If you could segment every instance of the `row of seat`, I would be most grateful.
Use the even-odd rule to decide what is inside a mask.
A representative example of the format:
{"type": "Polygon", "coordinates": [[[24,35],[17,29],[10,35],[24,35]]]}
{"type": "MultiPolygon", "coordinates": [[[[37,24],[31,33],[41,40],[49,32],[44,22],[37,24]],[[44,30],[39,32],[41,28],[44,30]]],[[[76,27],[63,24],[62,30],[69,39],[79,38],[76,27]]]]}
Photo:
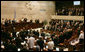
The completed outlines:
{"type": "Polygon", "coordinates": [[[14,30],[19,31],[24,28],[27,30],[33,28],[31,29],[41,27],[44,25],[41,23],[37,23],[39,24],[35,23],[26,22],[24,23],[20,23],[8,24],[8,26],[6,26],[2,24],[1,23],[1,28],[7,29],[8,31],[12,31],[13,29],[14,26],[15,28],[16,29],[14,30]]]}

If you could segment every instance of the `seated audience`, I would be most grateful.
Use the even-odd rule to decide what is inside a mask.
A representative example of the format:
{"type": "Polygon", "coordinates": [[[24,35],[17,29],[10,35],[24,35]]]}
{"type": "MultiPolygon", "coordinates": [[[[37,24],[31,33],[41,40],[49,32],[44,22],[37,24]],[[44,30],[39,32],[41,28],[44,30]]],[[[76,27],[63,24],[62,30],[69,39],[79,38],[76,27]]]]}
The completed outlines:
{"type": "MultiPolygon", "coordinates": [[[[80,37],[77,39],[81,40],[79,41],[80,43],[78,44],[83,44],[84,42],[84,35],[83,28],[84,30],[83,22],[79,21],[75,21],[61,20],[52,20],[50,25],[46,27],[49,27],[47,29],[43,29],[39,32],[40,31],[34,31],[36,30],[33,31],[31,27],[31,29],[27,29],[28,26],[21,28],[21,30],[17,31],[17,27],[15,26],[11,27],[12,29],[10,32],[9,29],[8,30],[5,25],[5,28],[1,28],[1,34],[2,32],[1,39],[1,51],[8,51],[6,50],[11,51],[18,51],[16,50],[20,51],[18,50],[23,51],[57,51],[55,49],[58,45],[60,47],[64,45],[64,47],[69,47],[69,42],[71,41],[68,41],[69,39],[74,37],[75,39],[77,36],[75,38],[74,35],[78,35],[80,37]],[[45,30],[47,31],[44,31],[45,30]]],[[[75,48],[78,48],[76,46],[75,44],[75,48]]]]}

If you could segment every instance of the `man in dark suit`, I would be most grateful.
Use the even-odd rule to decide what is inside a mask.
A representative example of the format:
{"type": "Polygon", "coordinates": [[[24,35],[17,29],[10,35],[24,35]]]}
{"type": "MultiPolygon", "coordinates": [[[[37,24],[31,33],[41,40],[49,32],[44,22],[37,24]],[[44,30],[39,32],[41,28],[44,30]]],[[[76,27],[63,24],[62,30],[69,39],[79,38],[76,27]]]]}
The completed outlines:
{"type": "Polygon", "coordinates": [[[1,38],[5,39],[6,38],[6,34],[5,30],[1,30],[1,38]]]}
{"type": "Polygon", "coordinates": [[[66,23],[64,21],[63,27],[66,27],[66,23]]]}
{"type": "Polygon", "coordinates": [[[66,34],[67,36],[67,32],[63,31],[63,38],[66,39],[67,38],[66,34]]]}
{"type": "Polygon", "coordinates": [[[7,49],[8,47],[8,51],[17,51],[17,46],[13,43],[10,44],[9,43],[7,49]]]}
{"type": "Polygon", "coordinates": [[[20,34],[20,35],[23,41],[24,40],[25,40],[24,30],[22,28],[20,34]]]}
{"type": "Polygon", "coordinates": [[[24,18],[24,22],[27,22],[27,18],[24,18]]]}
{"type": "Polygon", "coordinates": [[[7,31],[5,33],[5,39],[9,39],[10,35],[10,33],[11,32],[7,31]]]}
{"type": "Polygon", "coordinates": [[[59,43],[59,37],[55,36],[57,37],[54,37],[53,42],[54,40],[54,44],[56,47],[59,43]]]}
{"type": "Polygon", "coordinates": [[[30,23],[34,22],[32,21],[34,20],[30,20],[30,23]]]}
{"type": "Polygon", "coordinates": [[[9,18],[8,23],[11,24],[11,20],[9,18]]]}
{"type": "Polygon", "coordinates": [[[64,42],[63,32],[61,32],[59,38],[59,42],[62,43],[64,42]]]}
{"type": "Polygon", "coordinates": [[[71,29],[68,33],[68,39],[70,39],[73,33],[73,31],[71,29]]]}
{"type": "Polygon", "coordinates": [[[8,26],[8,20],[6,18],[5,22],[5,26],[8,26]]]}
{"type": "Polygon", "coordinates": [[[53,32],[53,34],[51,35],[52,41],[54,36],[55,36],[55,32],[53,32]]]}
{"type": "Polygon", "coordinates": [[[36,34],[36,32],[37,31],[33,30],[33,34],[36,34]]]}
{"type": "Polygon", "coordinates": [[[39,23],[39,19],[37,19],[34,21],[38,24],[39,23]]]}
{"type": "Polygon", "coordinates": [[[40,36],[39,35],[38,29],[35,33],[36,36],[40,36]]]}
{"type": "Polygon", "coordinates": [[[9,51],[11,49],[10,45],[11,45],[9,38],[8,40],[7,38],[3,44],[5,47],[5,51],[9,51]]]}
{"type": "Polygon", "coordinates": [[[21,43],[23,40],[19,37],[18,37],[14,40],[16,41],[16,45],[18,48],[21,47],[21,43]]]}
{"type": "Polygon", "coordinates": [[[28,34],[28,32],[24,27],[23,29],[23,35],[25,38],[28,34]]]}
{"type": "Polygon", "coordinates": [[[13,28],[13,32],[12,30],[13,37],[16,37],[16,31],[14,26],[13,28]]]}
{"type": "Polygon", "coordinates": [[[78,27],[77,29],[78,31],[77,35],[78,33],[78,37],[79,36],[81,28],[82,27],[78,27]]]}
{"type": "Polygon", "coordinates": [[[42,30],[41,35],[41,36],[45,37],[45,34],[42,30]]]}
{"type": "Polygon", "coordinates": [[[40,47],[40,50],[43,49],[44,45],[44,42],[41,36],[38,41],[37,39],[37,43],[40,47]]]}

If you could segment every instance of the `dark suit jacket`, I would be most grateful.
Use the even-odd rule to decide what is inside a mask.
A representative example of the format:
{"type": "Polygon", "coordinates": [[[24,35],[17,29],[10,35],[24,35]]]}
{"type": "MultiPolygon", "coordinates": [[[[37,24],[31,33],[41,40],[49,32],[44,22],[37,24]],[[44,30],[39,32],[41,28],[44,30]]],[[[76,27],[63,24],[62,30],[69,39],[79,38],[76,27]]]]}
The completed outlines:
{"type": "Polygon", "coordinates": [[[37,43],[42,49],[44,46],[44,41],[42,40],[38,40],[37,43]]]}
{"type": "Polygon", "coordinates": [[[45,37],[45,33],[41,33],[41,36],[45,37]]]}

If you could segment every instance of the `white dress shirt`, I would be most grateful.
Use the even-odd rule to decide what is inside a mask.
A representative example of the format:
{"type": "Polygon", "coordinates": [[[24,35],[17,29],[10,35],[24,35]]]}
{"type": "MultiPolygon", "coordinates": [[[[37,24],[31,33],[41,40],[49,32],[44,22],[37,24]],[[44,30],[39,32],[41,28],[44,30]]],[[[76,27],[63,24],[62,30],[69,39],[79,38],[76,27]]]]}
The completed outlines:
{"type": "Polygon", "coordinates": [[[35,39],[34,37],[30,37],[28,40],[29,46],[29,48],[33,48],[34,47],[35,39]]]}
{"type": "Polygon", "coordinates": [[[84,33],[82,33],[79,35],[79,39],[84,39],[84,33]]]}
{"type": "Polygon", "coordinates": [[[53,41],[49,41],[47,45],[48,45],[48,49],[52,50],[54,46],[54,42],[53,41]]]}

